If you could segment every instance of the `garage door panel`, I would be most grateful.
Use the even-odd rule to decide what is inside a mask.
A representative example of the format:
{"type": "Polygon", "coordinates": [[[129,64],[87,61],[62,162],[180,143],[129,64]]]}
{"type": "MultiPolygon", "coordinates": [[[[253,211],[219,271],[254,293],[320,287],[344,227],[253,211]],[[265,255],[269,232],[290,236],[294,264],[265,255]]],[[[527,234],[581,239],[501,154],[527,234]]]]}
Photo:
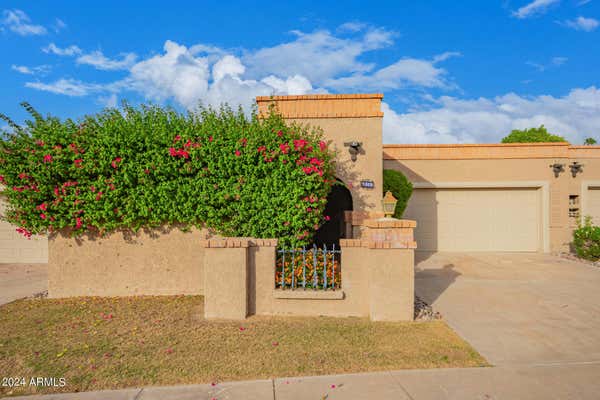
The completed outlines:
{"type": "Polygon", "coordinates": [[[432,251],[539,251],[541,234],[540,223],[541,217],[539,192],[535,189],[415,189],[405,213],[405,218],[418,220],[415,235],[419,249],[432,251]]]}

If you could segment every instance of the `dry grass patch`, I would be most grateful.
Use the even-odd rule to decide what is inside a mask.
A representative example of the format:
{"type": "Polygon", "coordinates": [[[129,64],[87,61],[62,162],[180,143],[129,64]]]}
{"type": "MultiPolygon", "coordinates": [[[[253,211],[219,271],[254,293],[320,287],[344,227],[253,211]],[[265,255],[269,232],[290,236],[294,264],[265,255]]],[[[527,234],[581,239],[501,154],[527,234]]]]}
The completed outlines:
{"type": "Polygon", "coordinates": [[[198,296],[157,297],[50,299],[22,300],[0,307],[0,369],[2,376],[25,377],[65,377],[68,384],[63,388],[0,388],[0,394],[48,393],[62,391],[69,392],[153,385],[189,384],[286,376],[328,374],[414,368],[469,367],[486,365],[486,361],[442,321],[414,323],[372,323],[368,319],[252,317],[243,322],[221,321],[205,321],[202,316],[202,297],[198,296]]]}

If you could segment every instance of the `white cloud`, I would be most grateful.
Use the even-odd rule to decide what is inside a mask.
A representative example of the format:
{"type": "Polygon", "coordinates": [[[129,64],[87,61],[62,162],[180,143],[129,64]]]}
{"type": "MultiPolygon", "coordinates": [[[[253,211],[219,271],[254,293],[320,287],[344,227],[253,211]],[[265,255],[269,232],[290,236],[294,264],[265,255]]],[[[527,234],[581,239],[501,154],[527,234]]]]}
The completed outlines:
{"type": "Polygon", "coordinates": [[[102,96],[98,97],[98,101],[102,106],[110,108],[116,108],[118,103],[118,99],[116,94],[114,93],[113,93],[108,96],[102,96]]]}
{"type": "Polygon", "coordinates": [[[24,86],[31,88],[56,94],[67,95],[67,96],[76,97],[86,96],[95,92],[99,92],[110,89],[109,87],[98,84],[81,82],[82,81],[71,79],[60,79],[52,83],[28,82],[24,86]]]}
{"type": "Polygon", "coordinates": [[[561,0],[534,0],[533,2],[529,3],[524,6],[513,12],[513,16],[522,19],[530,17],[541,14],[547,11],[549,7],[559,2],[561,0]]]}
{"type": "Polygon", "coordinates": [[[567,20],[560,23],[560,24],[573,29],[581,31],[590,32],[595,30],[600,25],[599,21],[593,18],[588,18],[580,16],[572,20],[567,20]]]}
{"type": "Polygon", "coordinates": [[[384,118],[383,125],[384,143],[461,143],[498,142],[513,129],[520,129],[538,126],[544,124],[550,132],[564,136],[573,143],[581,143],[584,138],[597,132],[600,125],[600,89],[590,87],[583,89],[573,89],[564,97],[540,96],[530,98],[511,93],[490,99],[484,98],[466,100],[444,96],[437,99],[434,107],[426,110],[416,110],[405,113],[396,113],[387,104],[383,104],[384,118]]]}
{"type": "Polygon", "coordinates": [[[311,91],[312,87],[309,81],[305,77],[297,75],[284,79],[271,75],[265,77],[262,81],[242,78],[246,71],[246,67],[239,58],[232,55],[224,55],[212,64],[208,57],[198,57],[194,55],[199,49],[195,46],[189,48],[171,41],[167,41],[164,46],[164,53],[139,62],[131,67],[131,74],[126,80],[127,88],[140,92],[146,97],[158,101],[173,98],[179,103],[189,108],[195,107],[200,102],[206,105],[216,106],[222,103],[226,102],[234,106],[240,104],[247,108],[251,105],[255,96],[259,95],[282,94],[301,94],[311,91]]]}
{"type": "Polygon", "coordinates": [[[53,54],[61,56],[72,56],[77,55],[82,53],[81,49],[77,45],[72,45],[65,48],[61,48],[57,47],[54,43],[50,43],[50,44],[42,49],[42,51],[49,54],[53,54]]]}
{"type": "Polygon", "coordinates": [[[568,57],[564,57],[556,56],[558,57],[553,57],[547,64],[543,64],[535,62],[530,61],[526,62],[526,64],[538,70],[539,72],[543,72],[553,67],[559,67],[563,65],[568,61],[568,57]]]}
{"type": "Polygon", "coordinates": [[[448,88],[452,86],[445,80],[446,70],[436,67],[435,63],[445,60],[456,54],[450,53],[445,53],[435,57],[433,61],[410,58],[404,58],[390,65],[380,69],[371,74],[358,73],[350,76],[330,80],[325,82],[325,86],[340,90],[358,89],[363,90],[370,90],[399,89],[408,86],[417,86],[431,88],[435,87],[448,88]]]}
{"type": "Polygon", "coordinates": [[[320,85],[326,81],[337,77],[341,74],[368,72],[374,68],[373,64],[361,62],[357,59],[365,53],[388,46],[393,42],[394,33],[381,29],[369,29],[360,38],[351,39],[334,36],[328,31],[318,31],[311,33],[306,33],[295,31],[296,38],[292,41],[246,53],[242,58],[243,63],[248,67],[248,76],[255,79],[265,75],[265,71],[280,77],[300,75],[305,77],[315,84],[320,85]]]}
{"type": "Polygon", "coordinates": [[[337,31],[342,32],[358,32],[366,28],[367,26],[366,24],[361,22],[355,21],[351,22],[347,22],[340,25],[337,29],[337,31]]]}
{"type": "Polygon", "coordinates": [[[4,10],[3,13],[4,18],[0,22],[0,24],[8,28],[9,30],[22,36],[43,35],[47,33],[47,29],[40,25],[31,24],[31,20],[27,14],[21,10],[14,9],[12,10],[4,10]]]}
{"type": "Polygon", "coordinates": [[[137,56],[132,53],[125,53],[120,60],[109,59],[100,51],[93,51],[93,52],[79,56],[76,60],[77,64],[83,64],[90,65],[100,70],[120,70],[127,69],[135,63],[137,56]]]}
{"type": "Polygon", "coordinates": [[[62,30],[66,29],[67,27],[66,23],[62,20],[58,18],[56,18],[54,23],[53,28],[56,33],[60,32],[62,30]]]}
{"type": "Polygon", "coordinates": [[[38,74],[42,75],[46,74],[50,71],[51,67],[48,65],[43,65],[32,67],[22,66],[12,64],[11,69],[18,72],[22,74],[33,75],[38,74]]]}

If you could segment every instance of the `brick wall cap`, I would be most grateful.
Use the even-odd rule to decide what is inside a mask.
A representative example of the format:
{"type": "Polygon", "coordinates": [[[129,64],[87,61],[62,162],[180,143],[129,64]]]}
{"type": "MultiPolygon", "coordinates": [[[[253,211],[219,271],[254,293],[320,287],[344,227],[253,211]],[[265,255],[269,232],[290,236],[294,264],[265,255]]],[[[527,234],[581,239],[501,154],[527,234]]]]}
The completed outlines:
{"type": "Polygon", "coordinates": [[[370,99],[374,98],[379,99],[383,99],[384,95],[381,93],[371,93],[369,94],[315,94],[305,95],[271,96],[257,96],[256,99],[257,102],[273,101],[312,100],[324,100],[347,99],[370,99]]]}

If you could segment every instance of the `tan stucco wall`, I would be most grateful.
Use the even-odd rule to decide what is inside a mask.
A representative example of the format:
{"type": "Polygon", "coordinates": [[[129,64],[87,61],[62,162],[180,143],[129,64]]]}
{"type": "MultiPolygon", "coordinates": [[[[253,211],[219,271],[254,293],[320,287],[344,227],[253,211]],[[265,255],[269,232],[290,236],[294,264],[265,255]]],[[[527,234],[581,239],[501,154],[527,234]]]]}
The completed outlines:
{"type": "Polygon", "coordinates": [[[204,290],[203,264],[204,260],[204,250],[199,243],[205,237],[206,233],[195,229],[188,233],[175,229],[169,231],[148,233],[141,231],[137,234],[117,232],[101,237],[84,237],[76,239],[61,235],[52,235],[49,239],[49,261],[48,265],[49,287],[49,297],[96,296],[166,295],[185,294],[203,294],[204,290]]]}
{"type": "Polygon", "coordinates": [[[569,195],[581,195],[583,180],[600,180],[600,146],[588,146],[584,148],[573,147],[568,144],[555,144],[467,145],[384,145],[384,168],[399,170],[417,187],[435,187],[441,185],[446,188],[475,187],[479,184],[483,187],[506,187],[521,186],[526,182],[531,182],[533,187],[546,186],[545,194],[548,205],[542,218],[546,217],[550,251],[567,250],[571,239],[574,220],[569,218],[569,195]],[[573,179],[569,166],[574,161],[584,164],[583,171],[573,179]],[[565,164],[565,171],[556,179],[550,165],[556,163],[565,164]]]}
{"type": "Polygon", "coordinates": [[[336,164],[336,176],[349,186],[353,199],[353,210],[376,211],[381,209],[382,187],[382,120],[383,114],[380,110],[382,95],[378,94],[365,94],[363,95],[319,95],[262,97],[257,98],[260,113],[266,112],[271,103],[275,103],[284,117],[288,121],[321,128],[324,133],[325,139],[331,142],[333,149],[337,151],[336,164]],[[362,148],[356,161],[352,161],[350,153],[343,143],[352,141],[362,142],[362,148]],[[375,183],[374,189],[360,188],[360,180],[371,180],[375,183]]]}
{"type": "MultiPolygon", "coordinates": [[[[202,242],[206,252],[205,261],[205,316],[209,318],[242,319],[248,314],[267,315],[357,317],[369,317],[373,320],[412,320],[414,311],[414,243],[412,239],[412,229],[414,222],[398,222],[398,230],[402,232],[401,238],[391,234],[393,240],[341,240],[341,275],[342,288],[335,291],[291,289],[275,289],[275,273],[277,240],[238,238],[210,239],[202,242]]],[[[392,225],[380,228],[388,234],[392,225]]],[[[372,237],[381,237],[373,233],[372,237]]]]}
{"type": "MultiPolygon", "coordinates": [[[[0,263],[48,263],[48,252],[47,237],[43,235],[32,235],[31,238],[26,238],[15,230],[18,227],[0,219],[0,263]]],[[[4,188],[0,186],[0,216],[3,216],[7,206],[7,200],[1,193],[4,188]]]]}

